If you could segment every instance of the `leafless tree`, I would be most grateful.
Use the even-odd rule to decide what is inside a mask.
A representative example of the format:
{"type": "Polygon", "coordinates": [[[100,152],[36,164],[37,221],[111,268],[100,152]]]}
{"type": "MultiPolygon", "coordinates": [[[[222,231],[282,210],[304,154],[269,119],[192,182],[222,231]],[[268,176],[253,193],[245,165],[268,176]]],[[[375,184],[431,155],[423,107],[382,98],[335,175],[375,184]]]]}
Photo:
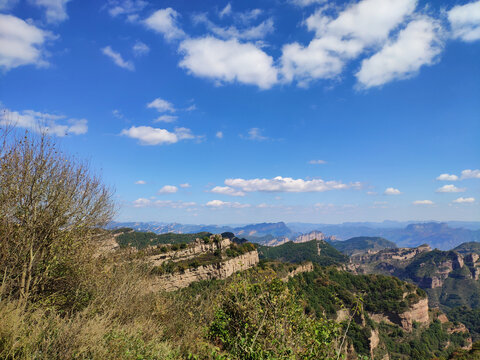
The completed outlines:
{"type": "Polygon", "coordinates": [[[104,185],[99,177],[92,173],[87,164],[65,154],[58,147],[53,138],[44,133],[38,134],[26,132],[21,135],[10,127],[0,124],[0,170],[0,298],[7,295],[17,298],[23,303],[47,293],[53,293],[64,288],[71,288],[76,279],[72,274],[77,274],[82,271],[81,264],[90,257],[90,246],[102,227],[110,220],[114,212],[112,191],[104,185]]]}

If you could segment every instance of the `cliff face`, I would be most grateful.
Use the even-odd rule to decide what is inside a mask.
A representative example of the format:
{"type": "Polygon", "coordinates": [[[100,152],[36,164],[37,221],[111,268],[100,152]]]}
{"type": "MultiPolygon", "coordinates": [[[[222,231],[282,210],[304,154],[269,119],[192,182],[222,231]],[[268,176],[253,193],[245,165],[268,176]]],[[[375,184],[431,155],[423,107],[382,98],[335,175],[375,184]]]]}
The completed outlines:
{"type": "Polygon", "coordinates": [[[428,299],[424,298],[419,301],[411,306],[406,312],[399,314],[399,317],[402,328],[409,332],[413,330],[413,322],[416,322],[422,325],[426,325],[429,323],[429,319],[428,310],[429,310],[428,303],[428,299]]]}
{"type": "Polygon", "coordinates": [[[413,328],[413,323],[416,322],[422,325],[428,325],[430,321],[429,316],[428,298],[424,298],[419,301],[411,305],[408,310],[402,313],[386,313],[378,314],[372,313],[368,315],[375,321],[379,323],[384,322],[397,325],[403,328],[406,332],[411,332],[413,328]]]}
{"type": "Polygon", "coordinates": [[[480,295],[480,257],[477,253],[462,254],[455,251],[449,251],[431,250],[427,244],[416,248],[410,248],[389,249],[352,256],[347,267],[349,271],[359,274],[372,274],[370,273],[392,275],[404,280],[412,282],[428,292],[430,306],[438,306],[453,307],[466,305],[476,307],[474,299],[480,295]]]}
{"type": "Polygon", "coordinates": [[[313,231],[309,233],[301,235],[295,238],[294,242],[299,243],[307,242],[313,240],[335,240],[335,236],[327,236],[321,232],[317,231],[313,231]]]}
{"type": "Polygon", "coordinates": [[[217,243],[213,242],[206,244],[200,239],[197,239],[194,243],[185,249],[181,250],[167,252],[167,253],[150,256],[148,259],[153,266],[158,266],[167,261],[178,261],[191,259],[197,256],[205,253],[212,252],[218,249],[225,249],[231,246],[232,242],[228,239],[223,239],[217,243]]]}
{"type": "Polygon", "coordinates": [[[192,283],[197,281],[215,279],[224,279],[239,271],[244,271],[256,265],[259,261],[258,252],[255,250],[225,261],[219,263],[201,266],[194,268],[187,269],[182,273],[164,275],[155,277],[152,282],[150,289],[152,291],[164,290],[167,291],[174,291],[188,286],[192,283]]]}
{"type": "Polygon", "coordinates": [[[310,272],[314,270],[313,264],[310,262],[303,264],[298,266],[298,267],[291,271],[284,277],[283,276],[282,280],[286,281],[290,278],[301,273],[308,272],[310,272]]]}

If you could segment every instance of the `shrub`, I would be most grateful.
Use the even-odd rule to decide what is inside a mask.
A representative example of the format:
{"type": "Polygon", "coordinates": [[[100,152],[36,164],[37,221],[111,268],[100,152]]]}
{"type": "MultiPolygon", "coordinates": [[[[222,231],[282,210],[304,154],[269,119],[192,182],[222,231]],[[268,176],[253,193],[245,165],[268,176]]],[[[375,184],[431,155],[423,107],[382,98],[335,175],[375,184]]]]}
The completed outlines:
{"type": "Polygon", "coordinates": [[[0,240],[0,272],[3,278],[2,287],[4,292],[26,303],[30,299],[37,301],[48,297],[50,303],[68,307],[72,305],[85,274],[89,272],[85,267],[91,258],[94,240],[99,239],[103,233],[100,229],[110,220],[114,210],[111,191],[89,169],[88,165],[66,155],[59,150],[52,140],[45,135],[34,136],[28,133],[21,137],[0,128],[0,240]]]}
{"type": "Polygon", "coordinates": [[[240,278],[233,282],[222,297],[221,304],[215,311],[215,317],[209,327],[208,337],[215,343],[220,344],[223,350],[235,359],[324,359],[335,354],[335,340],[338,334],[338,327],[334,322],[323,319],[315,319],[306,315],[294,294],[290,291],[284,282],[266,274],[263,279],[259,279],[258,282],[240,278]]]}

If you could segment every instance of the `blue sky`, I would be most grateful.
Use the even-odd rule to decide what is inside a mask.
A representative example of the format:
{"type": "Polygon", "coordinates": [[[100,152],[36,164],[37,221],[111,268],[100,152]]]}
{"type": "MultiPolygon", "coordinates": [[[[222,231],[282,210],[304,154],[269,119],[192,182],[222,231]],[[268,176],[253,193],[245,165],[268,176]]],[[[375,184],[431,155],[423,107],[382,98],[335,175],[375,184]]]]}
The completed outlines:
{"type": "Polygon", "coordinates": [[[353,2],[309,0],[220,1],[66,0],[0,0],[0,99],[4,114],[2,119],[31,130],[48,129],[65,150],[89,161],[115,190],[119,207],[118,220],[158,221],[192,223],[236,223],[274,221],[296,221],[330,223],[349,221],[417,220],[480,220],[480,1],[361,0],[353,2]]]}

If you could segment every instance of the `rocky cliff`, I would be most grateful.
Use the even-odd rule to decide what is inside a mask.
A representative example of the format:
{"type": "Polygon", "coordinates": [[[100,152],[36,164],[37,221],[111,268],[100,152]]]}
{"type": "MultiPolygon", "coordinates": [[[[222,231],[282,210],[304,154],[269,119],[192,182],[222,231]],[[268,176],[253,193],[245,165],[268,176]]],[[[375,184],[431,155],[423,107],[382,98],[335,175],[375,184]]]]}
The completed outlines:
{"type": "Polygon", "coordinates": [[[430,321],[429,316],[428,298],[423,298],[418,301],[410,306],[405,312],[401,313],[370,313],[369,315],[371,319],[378,323],[383,322],[390,324],[394,324],[400,326],[404,330],[408,332],[412,331],[414,322],[418,323],[422,325],[428,325],[430,321]]]}
{"type": "Polygon", "coordinates": [[[184,249],[173,251],[169,251],[165,253],[156,254],[148,257],[148,259],[153,266],[158,266],[167,261],[171,261],[176,262],[191,259],[205,253],[212,252],[216,250],[221,250],[229,248],[233,243],[228,239],[220,239],[214,237],[216,236],[212,234],[210,243],[205,243],[205,241],[201,239],[196,239],[193,243],[189,245],[184,249]]]}
{"type": "Polygon", "coordinates": [[[307,234],[303,234],[297,237],[293,240],[296,243],[300,243],[307,242],[313,240],[326,240],[326,241],[330,240],[332,241],[336,239],[334,236],[327,236],[321,232],[319,231],[313,231],[307,234]]]}
{"type": "Polygon", "coordinates": [[[259,261],[258,252],[255,250],[239,256],[225,261],[213,264],[205,265],[194,268],[190,268],[181,273],[169,274],[153,277],[150,289],[152,291],[164,290],[167,291],[174,291],[188,286],[194,282],[203,280],[220,279],[224,279],[239,271],[244,271],[256,265],[259,261]]]}

